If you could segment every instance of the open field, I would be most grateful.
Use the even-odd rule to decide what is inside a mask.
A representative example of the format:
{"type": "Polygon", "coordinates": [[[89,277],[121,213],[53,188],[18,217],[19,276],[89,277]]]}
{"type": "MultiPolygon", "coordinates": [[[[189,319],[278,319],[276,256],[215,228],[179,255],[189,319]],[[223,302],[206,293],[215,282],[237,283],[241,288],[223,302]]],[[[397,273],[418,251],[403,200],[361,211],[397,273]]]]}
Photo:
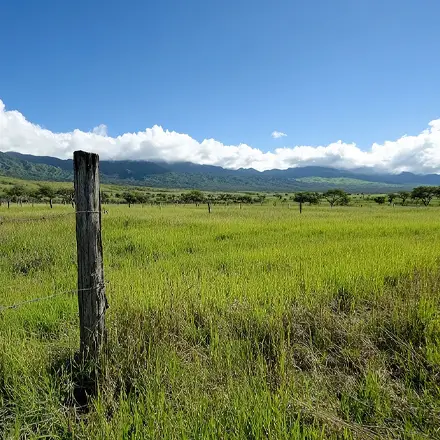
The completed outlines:
{"type": "Polygon", "coordinates": [[[295,206],[214,206],[210,216],[205,205],[151,207],[110,205],[103,218],[104,266],[110,307],[107,313],[108,340],[104,381],[97,397],[87,401],[75,385],[80,374],[73,359],[79,343],[77,298],[71,293],[1,312],[1,306],[76,289],[75,216],[49,217],[74,211],[70,206],[15,206],[0,208],[0,331],[0,437],[35,439],[145,439],[152,438],[183,439],[216,438],[247,439],[434,439],[440,436],[440,207],[375,206],[351,207],[306,206],[301,216],[295,206]],[[17,219],[45,216],[46,220],[22,221],[17,219]]]}

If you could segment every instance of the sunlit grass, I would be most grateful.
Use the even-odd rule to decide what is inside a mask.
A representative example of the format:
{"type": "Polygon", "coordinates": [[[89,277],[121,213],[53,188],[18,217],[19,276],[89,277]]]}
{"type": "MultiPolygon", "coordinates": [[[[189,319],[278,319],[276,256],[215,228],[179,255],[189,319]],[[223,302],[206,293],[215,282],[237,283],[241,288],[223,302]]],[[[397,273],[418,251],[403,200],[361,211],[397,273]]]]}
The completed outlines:
{"type": "MultiPolygon", "coordinates": [[[[107,318],[109,332],[106,371],[100,394],[89,402],[88,412],[82,412],[74,406],[72,360],[79,344],[76,295],[70,293],[0,313],[0,430],[6,438],[256,438],[316,439],[339,438],[438,438],[440,370],[439,259],[439,207],[306,207],[300,216],[295,206],[215,206],[209,216],[206,206],[110,206],[102,218],[106,281],[110,307],[107,318]]],[[[75,215],[50,216],[74,212],[70,206],[20,206],[0,207],[0,306],[5,306],[33,298],[76,289],[75,215]]]]}

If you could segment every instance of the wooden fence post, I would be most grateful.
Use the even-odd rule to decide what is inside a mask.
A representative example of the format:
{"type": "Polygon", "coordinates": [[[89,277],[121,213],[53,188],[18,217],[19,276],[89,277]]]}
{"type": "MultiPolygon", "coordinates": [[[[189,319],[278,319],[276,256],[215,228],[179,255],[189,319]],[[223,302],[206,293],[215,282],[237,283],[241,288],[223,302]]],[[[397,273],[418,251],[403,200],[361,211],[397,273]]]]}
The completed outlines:
{"type": "Polygon", "coordinates": [[[97,154],[75,151],[74,156],[74,178],[76,218],[77,259],[78,263],[78,298],[80,325],[80,349],[83,359],[89,361],[97,361],[105,340],[105,312],[108,306],[105,291],[103,267],[101,228],[101,211],[99,177],[99,158],[97,154]]]}

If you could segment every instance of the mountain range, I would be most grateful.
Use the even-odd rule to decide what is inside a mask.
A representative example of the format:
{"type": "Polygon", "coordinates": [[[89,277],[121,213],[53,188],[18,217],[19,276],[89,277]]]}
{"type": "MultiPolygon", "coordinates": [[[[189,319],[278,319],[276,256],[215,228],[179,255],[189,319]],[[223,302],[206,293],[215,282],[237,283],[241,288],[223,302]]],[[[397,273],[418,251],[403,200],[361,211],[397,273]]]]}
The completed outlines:
{"type": "MultiPolygon", "coordinates": [[[[419,175],[408,172],[397,174],[376,173],[370,169],[342,170],[326,167],[312,166],[292,168],[281,170],[276,169],[260,172],[254,169],[229,170],[218,166],[202,165],[186,162],[171,163],[142,161],[111,161],[101,160],[100,165],[101,182],[164,188],[176,188],[185,189],[192,188],[211,191],[300,191],[304,190],[320,191],[332,188],[341,188],[351,192],[386,192],[412,188],[421,185],[440,185],[440,175],[436,174],[419,175]]],[[[73,177],[73,161],[44,156],[36,156],[11,152],[0,152],[0,175],[32,180],[71,181],[73,177]]]]}

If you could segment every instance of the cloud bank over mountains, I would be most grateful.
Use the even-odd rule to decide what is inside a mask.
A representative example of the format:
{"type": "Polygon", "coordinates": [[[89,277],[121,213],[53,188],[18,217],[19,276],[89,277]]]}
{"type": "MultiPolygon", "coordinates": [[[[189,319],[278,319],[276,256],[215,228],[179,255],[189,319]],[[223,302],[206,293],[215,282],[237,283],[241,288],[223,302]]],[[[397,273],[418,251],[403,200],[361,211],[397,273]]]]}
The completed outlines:
{"type": "Polygon", "coordinates": [[[254,168],[258,170],[279,169],[302,166],[325,166],[343,169],[352,169],[362,167],[371,167],[378,171],[398,173],[404,171],[424,174],[429,173],[440,173],[440,119],[429,122],[427,129],[416,135],[404,136],[394,141],[388,141],[381,145],[374,143],[369,150],[363,151],[353,143],[349,144],[339,141],[323,146],[299,146],[278,148],[271,152],[264,152],[245,144],[233,145],[226,145],[214,139],[206,139],[199,143],[189,135],[166,130],[156,125],[138,133],[128,133],[115,137],[107,136],[107,126],[101,125],[88,132],[77,130],[65,133],[55,133],[30,122],[20,112],[7,109],[0,99],[0,151],[14,151],[27,154],[52,156],[60,158],[71,158],[73,151],[80,149],[98,153],[102,159],[112,160],[120,160],[124,159],[174,162],[185,161],[201,164],[215,165],[233,169],[244,168],[254,168]]]}

